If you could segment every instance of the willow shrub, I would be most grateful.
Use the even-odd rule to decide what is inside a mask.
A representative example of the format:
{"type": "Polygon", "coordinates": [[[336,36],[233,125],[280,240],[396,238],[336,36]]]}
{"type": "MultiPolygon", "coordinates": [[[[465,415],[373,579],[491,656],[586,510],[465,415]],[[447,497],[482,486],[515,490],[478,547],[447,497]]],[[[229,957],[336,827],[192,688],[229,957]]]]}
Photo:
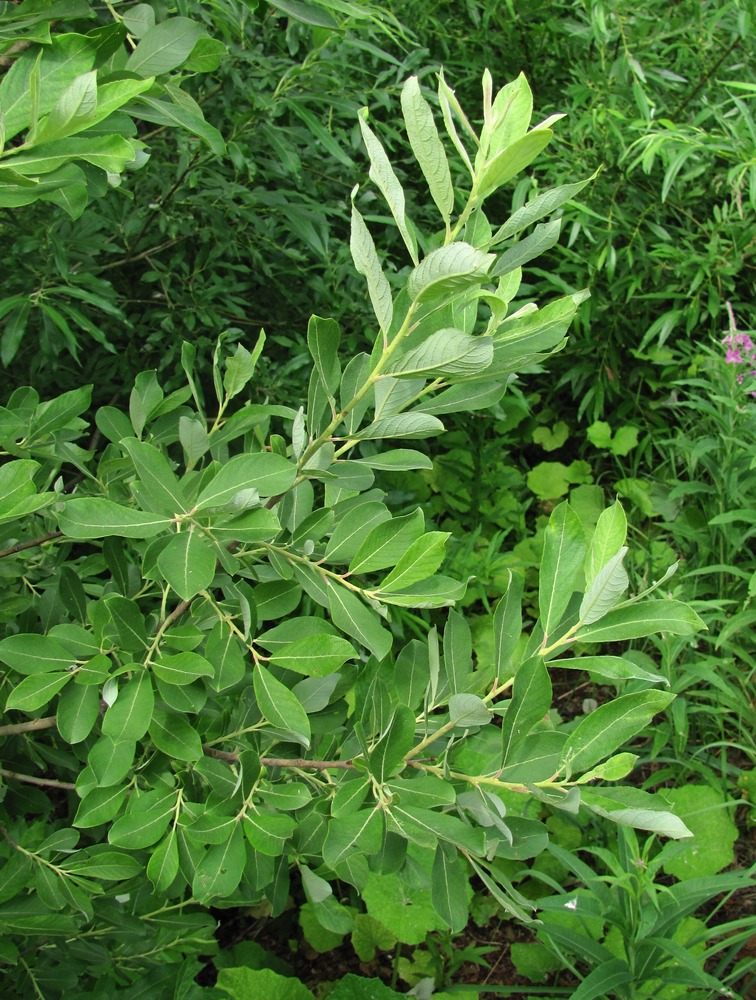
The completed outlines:
{"type": "Polygon", "coordinates": [[[618,644],[654,632],[691,635],[701,622],[687,606],[645,593],[626,599],[626,520],[617,502],[588,525],[566,501],[554,509],[547,529],[540,573],[538,622],[522,621],[522,579],[513,573],[492,617],[492,657],[474,661],[468,621],[453,609],[467,584],[440,574],[448,535],[427,525],[421,508],[394,514],[377,482],[382,471],[426,469],[445,414],[483,409],[498,401],[515,372],[544,361],[562,346],[580,295],[509,311],[525,262],[556,236],[552,215],[584,182],[545,191],[496,229],[484,213],[486,199],[530,164],[550,140],[556,116],[531,128],[532,96],[522,76],[495,93],[485,73],[482,129],[478,135],[441,75],[438,92],[443,125],[470,181],[457,191],[434,113],[413,76],[400,98],[407,138],[442,224],[435,234],[417,232],[390,160],[363,110],[359,123],[371,162],[370,177],[385,200],[414,267],[401,287],[392,287],[352,190],[351,252],[376,314],[371,352],[341,359],[337,323],[313,316],[306,335],[313,369],[302,406],[267,405],[249,400],[264,340],[229,351],[219,342],[208,387],[197,377],[191,343],[181,353],[187,385],[166,395],[153,371],[138,376],[126,409],[101,407],[90,443],[83,446],[91,386],[42,402],[33,388],[17,390],[0,414],[0,439],[9,460],[0,470],[4,592],[0,649],[4,705],[0,916],[6,931],[0,951],[21,993],[30,974],[47,997],[89,988],[103,995],[182,979],[181,955],[211,951],[214,921],[207,908],[254,906],[276,915],[286,907],[293,874],[321,927],[345,934],[354,916],[344,894],[366,895],[387,874],[397,879],[407,900],[426,885],[440,924],[459,931],[466,923],[474,875],[512,916],[530,922],[533,905],[506,879],[506,860],[534,858],[547,848],[548,830],[540,819],[508,814],[505,800],[515,792],[545,811],[587,812],[673,838],[689,835],[662,797],[619,784],[638,757],[621,749],[671,703],[663,677],[617,654],[618,644]],[[553,715],[549,671],[557,666],[624,684],[626,692],[570,725],[553,715]]]}

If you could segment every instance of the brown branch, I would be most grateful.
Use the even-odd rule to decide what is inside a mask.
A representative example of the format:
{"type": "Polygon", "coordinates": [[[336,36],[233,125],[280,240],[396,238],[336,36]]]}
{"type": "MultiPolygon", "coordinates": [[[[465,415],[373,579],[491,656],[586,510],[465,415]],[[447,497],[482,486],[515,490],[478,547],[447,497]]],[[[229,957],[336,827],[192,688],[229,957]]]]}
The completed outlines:
{"type": "Polygon", "coordinates": [[[191,602],[190,600],[182,600],[165,619],[160,622],[157,629],[157,633],[161,633],[166,626],[173,623],[185,613],[189,609],[191,602]]]}
{"type": "Polygon", "coordinates": [[[44,544],[46,542],[63,536],[62,531],[55,531],[46,534],[35,539],[25,542],[0,550],[0,558],[6,557],[27,549],[44,544]]]}
{"type": "Polygon", "coordinates": [[[190,238],[187,236],[180,236],[182,237],[173,238],[153,247],[133,255],[128,255],[116,261],[101,266],[100,271],[102,272],[126,266],[130,264],[146,258],[153,254],[175,245],[185,239],[190,238]]]}
{"type": "Polygon", "coordinates": [[[10,779],[38,786],[59,788],[69,790],[75,790],[76,786],[74,783],[36,777],[31,775],[23,774],[0,768],[0,776],[10,779]]]}
{"type": "Polygon", "coordinates": [[[0,737],[15,735],[52,728],[56,727],[56,716],[51,716],[22,723],[0,726],[0,737]]]}
{"type": "MultiPolygon", "coordinates": [[[[309,760],[301,758],[287,758],[261,757],[259,763],[264,766],[322,770],[335,769],[354,769],[355,765],[352,760],[342,761],[325,761],[309,760]]],[[[202,745],[205,755],[232,763],[237,763],[239,759],[238,754],[216,749],[208,745],[202,745]]]]}

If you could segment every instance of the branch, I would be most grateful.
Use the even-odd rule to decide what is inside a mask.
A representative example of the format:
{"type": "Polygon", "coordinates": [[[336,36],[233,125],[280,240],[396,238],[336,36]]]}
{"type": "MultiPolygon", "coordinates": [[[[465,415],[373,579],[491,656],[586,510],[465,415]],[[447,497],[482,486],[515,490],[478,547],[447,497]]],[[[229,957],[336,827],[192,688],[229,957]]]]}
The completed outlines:
{"type": "Polygon", "coordinates": [[[56,727],[56,716],[51,716],[22,723],[0,726],[0,737],[15,735],[52,728],[56,727]]]}
{"type": "Polygon", "coordinates": [[[0,768],[0,776],[26,783],[38,786],[59,788],[69,790],[75,790],[76,786],[74,783],[61,781],[52,779],[41,778],[0,768]]]}
{"type": "Polygon", "coordinates": [[[62,531],[54,531],[32,540],[14,545],[5,549],[0,550],[0,559],[17,553],[23,550],[44,544],[46,542],[63,536],[62,531]]]}

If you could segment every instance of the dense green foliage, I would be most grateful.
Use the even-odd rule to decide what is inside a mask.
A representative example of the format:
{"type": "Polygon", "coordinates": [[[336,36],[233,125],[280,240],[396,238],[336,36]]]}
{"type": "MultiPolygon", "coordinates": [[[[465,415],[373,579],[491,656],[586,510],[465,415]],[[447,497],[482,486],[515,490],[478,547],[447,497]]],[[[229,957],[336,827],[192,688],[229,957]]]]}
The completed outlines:
{"type": "Polygon", "coordinates": [[[8,391],[0,412],[0,692],[0,912],[5,996],[360,997],[449,995],[462,962],[486,963],[486,951],[457,943],[466,926],[512,919],[533,929],[510,953],[523,980],[576,999],[746,995],[754,962],[740,953],[753,921],[720,907],[749,893],[748,858],[732,848],[753,817],[756,462],[752,280],[756,186],[748,5],[677,3],[661,23],[654,5],[560,0],[515,4],[256,0],[27,1],[0,4],[0,225],[10,258],[0,301],[0,350],[8,391]],[[351,976],[307,990],[285,960],[250,941],[220,949],[214,931],[239,915],[276,921],[317,953],[344,945],[362,963],[393,953],[391,983],[351,976]]]}

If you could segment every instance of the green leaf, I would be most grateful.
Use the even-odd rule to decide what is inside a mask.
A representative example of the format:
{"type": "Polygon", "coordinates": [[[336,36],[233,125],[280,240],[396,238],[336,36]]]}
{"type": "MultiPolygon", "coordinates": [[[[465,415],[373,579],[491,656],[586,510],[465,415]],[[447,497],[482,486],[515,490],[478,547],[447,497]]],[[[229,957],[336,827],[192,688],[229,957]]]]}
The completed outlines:
{"type": "Polygon", "coordinates": [[[385,730],[371,752],[368,761],[368,770],[378,782],[383,783],[396,774],[405,769],[404,757],[411,750],[414,743],[415,727],[415,713],[407,707],[399,705],[395,710],[385,730]]]}
{"type": "Polygon", "coordinates": [[[212,528],[213,538],[219,543],[242,542],[256,542],[272,540],[281,531],[281,526],[274,511],[262,508],[247,511],[237,516],[224,517],[213,521],[212,528]]]}
{"type": "Polygon", "coordinates": [[[73,821],[74,826],[85,829],[99,826],[111,820],[119,811],[129,790],[124,787],[110,786],[112,787],[96,787],[83,798],[73,821]]]}
{"type": "Polygon", "coordinates": [[[333,869],[354,854],[372,855],[380,849],[383,836],[383,820],[378,807],[358,811],[339,818],[337,822],[330,822],[322,850],[324,862],[333,869]]]}
{"type": "Polygon", "coordinates": [[[378,875],[372,872],[368,884],[363,892],[363,896],[369,915],[391,930],[402,943],[416,946],[424,941],[428,932],[445,929],[445,923],[437,913],[432,903],[430,893],[427,889],[407,885],[398,874],[378,875]]]}
{"type": "MultiPolygon", "coordinates": [[[[314,1000],[314,995],[306,986],[297,979],[277,973],[270,969],[253,969],[246,966],[236,968],[222,968],[219,973],[215,989],[230,996],[234,1000],[248,1000],[255,997],[264,997],[268,1000],[314,1000]]],[[[269,0],[273,5],[285,9],[295,5],[289,0],[269,0]]],[[[304,6],[302,3],[295,6],[304,6]]]]}
{"type": "Polygon", "coordinates": [[[367,535],[349,564],[349,574],[365,573],[396,566],[408,547],[423,535],[424,525],[424,517],[422,509],[418,508],[412,513],[379,523],[367,535]]]}
{"type": "Polygon", "coordinates": [[[180,127],[203,140],[216,156],[223,156],[226,148],[221,134],[196,111],[181,105],[160,100],[143,93],[133,103],[126,106],[123,111],[134,117],[160,125],[171,127],[180,127]]]}
{"type": "Polygon", "coordinates": [[[269,724],[289,734],[292,740],[306,747],[310,745],[310,725],[307,715],[295,695],[266,669],[258,664],[253,675],[254,690],[260,711],[269,724]]]}
{"type": "Polygon", "coordinates": [[[586,590],[590,588],[599,572],[622,548],[625,544],[627,533],[627,522],[623,507],[617,500],[613,505],[602,512],[599,517],[591,539],[585,563],[586,590]]]}
{"type": "Polygon", "coordinates": [[[429,470],[433,468],[432,460],[423,453],[409,449],[396,449],[376,455],[357,459],[359,463],[367,466],[372,469],[387,471],[407,471],[419,469],[429,470]]]}
{"type": "MultiPolygon", "coordinates": [[[[302,2],[302,0],[268,0],[270,5],[278,9],[290,17],[303,23],[329,30],[337,29],[338,24],[328,11],[323,9],[326,5],[322,7],[310,2],[302,2]]],[[[327,6],[334,6],[332,3],[327,6]]]]}
{"type": "Polygon", "coordinates": [[[330,562],[347,563],[353,558],[361,544],[375,526],[391,519],[391,514],[383,502],[365,502],[348,510],[338,521],[325,550],[326,560],[330,562]]]}
{"type": "Polygon", "coordinates": [[[739,835],[731,809],[727,807],[724,796],[719,789],[704,784],[687,784],[683,787],[665,789],[663,794],[692,835],[692,839],[685,849],[674,855],[664,862],[663,868],[666,873],[682,880],[712,876],[734,862],[735,857],[733,849],[739,835]]]}
{"type": "Polygon", "coordinates": [[[509,758],[512,752],[528,733],[532,727],[546,715],[551,707],[552,689],[550,677],[541,657],[533,656],[523,662],[519,667],[515,676],[511,699],[502,720],[502,742],[504,764],[509,763],[509,758]]]}
{"type": "Polygon", "coordinates": [[[495,255],[486,253],[465,242],[459,241],[440,247],[430,252],[410,274],[407,286],[407,292],[412,299],[418,302],[427,302],[450,296],[487,280],[489,268],[495,259],[495,255]]]}
{"type": "Polygon", "coordinates": [[[517,243],[500,256],[490,273],[492,278],[510,273],[543,254],[558,242],[561,230],[561,218],[554,221],[536,226],[534,232],[517,243]]]}
{"type": "Polygon", "coordinates": [[[561,660],[549,660],[550,669],[569,669],[584,670],[604,680],[612,682],[638,679],[653,683],[663,683],[669,685],[669,681],[661,674],[652,672],[639,666],[629,659],[610,656],[582,656],[561,660]]]}
{"type": "Polygon", "coordinates": [[[174,804],[170,803],[143,811],[135,812],[117,819],[108,832],[108,842],[114,846],[122,847],[132,850],[138,850],[150,847],[161,839],[169,824],[174,804]]]}
{"type": "MultiPolygon", "coordinates": [[[[129,140],[117,135],[72,137],[35,146],[27,152],[20,153],[13,158],[13,169],[26,176],[51,173],[73,160],[83,160],[101,169],[114,173],[121,173],[126,165],[135,159],[135,148],[129,140]]],[[[56,315],[48,303],[43,303],[51,318],[56,315]]]]}
{"type": "Polygon", "coordinates": [[[212,845],[203,856],[195,870],[192,888],[194,897],[206,905],[216,898],[225,899],[235,891],[242,879],[246,862],[246,851],[244,837],[240,823],[236,823],[227,839],[221,844],[212,845]]]}
{"type": "Polygon", "coordinates": [[[47,673],[27,677],[14,687],[7,699],[5,709],[9,710],[14,709],[26,712],[33,712],[47,705],[54,695],[73,679],[73,672],[47,673]]]}
{"type": "Polygon", "coordinates": [[[574,774],[583,772],[607,757],[647,726],[651,719],[666,708],[676,696],[672,693],[653,691],[644,691],[624,695],[599,707],[583,719],[569,735],[561,756],[562,765],[574,774]]]}
{"type": "Polygon", "coordinates": [[[326,634],[307,637],[297,640],[272,653],[271,662],[277,665],[307,676],[323,676],[335,672],[348,660],[358,658],[353,645],[343,638],[326,634]]]}
{"type": "Polygon", "coordinates": [[[216,557],[214,552],[193,525],[188,528],[173,535],[158,557],[157,564],[162,575],[174,591],[184,600],[189,600],[201,591],[209,587],[215,575],[216,557]]]}
{"type": "Polygon", "coordinates": [[[127,438],[120,442],[122,448],[127,452],[133,463],[145,496],[149,503],[150,509],[158,513],[169,515],[185,513],[190,509],[183,489],[164,454],[152,445],[133,438],[127,438]]]}
{"type": "Polygon", "coordinates": [[[580,789],[582,805],[591,811],[617,824],[647,831],[675,839],[690,838],[691,832],[682,820],[664,808],[665,800],[657,796],[651,795],[639,789],[629,787],[609,788],[605,786],[595,790],[584,786],[580,789]]]}
{"type": "Polygon", "coordinates": [[[418,264],[417,243],[412,225],[406,213],[404,192],[382,145],[367,124],[368,109],[363,107],[357,115],[364,143],[371,162],[369,176],[379,189],[387,202],[406,247],[414,264],[418,264]]]}
{"type": "Polygon", "coordinates": [[[492,245],[497,244],[523,230],[533,223],[546,216],[551,214],[585,188],[598,175],[595,173],[586,180],[549,189],[528,202],[516,211],[512,215],[497,231],[492,240],[492,245]]]}
{"type": "Polygon", "coordinates": [[[439,330],[427,338],[417,347],[399,356],[392,362],[386,372],[394,378],[416,377],[419,373],[432,378],[444,376],[445,381],[451,381],[457,375],[468,377],[482,373],[491,364],[493,357],[493,342],[490,337],[480,336],[471,336],[459,330],[449,328],[439,330]]]}
{"type": "Polygon", "coordinates": [[[171,655],[162,655],[152,663],[152,671],[161,680],[172,685],[183,686],[188,685],[201,678],[214,676],[214,667],[206,658],[194,652],[185,651],[171,655]]]}
{"type": "Polygon", "coordinates": [[[388,593],[378,591],[375,595],[382,603],[411,608],[433,608],[450,607],[463,598],[466,590],[466,584],[441,575],[436,575],[406,587],[403,591],[392,591],[388,593]]]}
{"type": "Polygon", "coordinates": [[[427,532],[411,543],[392,570],[378,586],[382,593],[405,590],[412,585],[433,575],[444,560],[446,543],[451,533],[447,532],[427,532]]]}
{"type": "Polygon", "coordinates": [[[595,969],[583,980],[578,988],[572,995],[572,1000],[601,1000],[614,994],[615,988],[620,987],[632,982],[634,977],[626,962],[619,959],[613,959],[605,962],[595,969]]]}
{"type": "Polygon", "coordinates": [[[327,591],[331,616],[334,625],[370,650],[377,659],[381,660],[388,654],[393,642],[393,637],[390,631],[381,626],[379,616],[371,609],[367,608],[355,594],[340,585],[329,583],[327,591]]]}
{"type": "Polygon", "coordinates": [[[483,199],[505,184],[531,163],[549,142],[553,135],[552,130],[543,128],[531,131],[504,149],[484,166],[476,183],[478,197],[483,199]]]}
{"type": "Polygon", "coordinates": [[[645,637],[656,632],[669,632],[675,635],[691,635],[705,627],[705,623],[688,605],[672,600],[650,600],[615,609],[594,624],[583,626],[575,635],[576,641],[595,642],[606,642],[645,637]]]}
{"type": "Polygon", "coordinates": [[[586,548],[583,528],[579,518],[566,501],[559,504],[552,513],[544,535],[544,546],[539,579],[539,602],[540,616],[544,632],[547,638],[561,620],[571,597],[584,560],[586,548]]]}
{"type": "Polygon", "coordinates": [[[244,490],[254,488],[261,497],[270,497],[285,493],[293,484],[296,474],[296,468],[291,462],[279,455],[269,452],[236,456],[222,466],[216,475],[204,488],[195,502],[194,510],[199,511],[211,508],[233,506],[234,498],[244,490]]]}
{"type": "Polygon", "coordinates": [[[117,700],[107,709],[102,724],[102,732],[116,740],[140,740],[148,730],[154,709],[154,696],[150,674],[145,670],[135,665],[135,675],[119,690],[117,700]]]}
{"type": "Polygon", "coordinates": [[[522,631],[522,596],[524,581],[522,575],[508,570],[508,583],[504,594],[497,604],[494,612],[493,623],[496,675],[503,679],[510,677],[513,673],[512,659],[522,631]]]}
{"type": "Polygon", "coordinates": [[[184,17],[173,17],[165,20],[151,28],[144,34],[126,63],[126,70],[144,77],[157,76],[167,73],[181,65],[187,59],[203,31],[202,25],[184,17]]]}
{"type": "Polygon", "coordinates": [[[451,696],[449,700],[449,708],[450,720],[456,726],[466,728],[480,727],[489,723],[493,717],[491,711],[483,700],[478,696],[467,693],[459,693],[451,696]]]}
{"type": "Polygon", "coordinates": [[[0,105],[3,109],[5,142],[32,124],[34,112],[43,116],[53,109],[62,91],[77,77],[90,71],[94,65],[96,50],[91,40],[80,34],[66,33],[57,35],[42,51],[36,46],[31,47],[12,63],[0,82],[0,105]],[[31,78],[38,64],[39,77],[36,106],[32,95],[31,78]]]}
{"type": "Polygon", "coordinates": [[[635,762],[639,759],[637,755],[629,753],[621,753],[610,758],[584,774],[577,780],[575,784],[584,784],[593,780],[617,781],[627,776],[633,769],[635,762]]]}
{"type": "Polygon", "coordinates": [[[147,865],[146,873],[157,892],[165,893],[169,888],[175,879],[179,869],[179,851],[175,828],[171,828],[165,837],[153,851],[147,865]]]}
{"type": "Polygon", "coordinates": [[[193,762],[201,759],[203,752],[200,736],[183,715],[168,712],[161,709],[155,709],[149,727],[149,733],[157,748],[167,755],[178,760],[193,762]]]}
{"type": "Polygon", "coordinates": [[[106,735],[102,735],[89,751],[87,761],[100,787],[112,786],[121,782],[131,769],[134,761],[136,746],[135,742],[131,740],[115,740],[106,735]]]}
{"type": "Polygon", "coordinates": [[[52,637],[35,634],[20,634],[8,636],[0,642],[0,660],[19,673],[30,675],[69,670],[74,664],[75,659],[62,644],[52,637]]]}
{"type": "Polygon", "coordinates": [[[455,611],[449,611],[443,638],[444,664],[446,674],[451,692],[456,693],[465,690],[469,675],[472,670],[472,641],[470,629],[466,619],[455,611]]]}
{"type": "Polygon", "coordinates": [[[142,37],[151,29],[155,26],[155,10],[147,3],[139,3],[134,6],[129,8],[123,12],[122,17],[123,22],[128,32],[138,38],[142,37]]]}
{"type": "Polygon", "coordinates": [[[84,129],[91,122],[97,103],[97,71],[90,71],[77,77],[64,89],[50,113],[33,135],[27,139],[27,143],[37,143],[58,139],[84,129]]]}
{"type": "Polygon", "coordinates": [[[142,866],[138,860],[131,855],[118,851],[112,851],[105,845],[98,845],[91,848],[77,852],[62,863],[61,867],[70,872],[82,874],[95,879],[100,879],[108,881],[121,881],[141,874],[142,866]]]}
{"type": "Polygon", "coordinates": [[[70,744],[76,744],[82,742],[91,732],[98,718],[100,703],[100,694],[97,686],[73,684],[64,689],[59,699],[56,714],[56,725],[58,732],[63,739],[70,744]]]}
{"type": "Polygon", "coordinates": [[[584,595],[579,611],[579,622],[588,625],[603,618],[612,608],[616,606],[629,584],[629,579],[623,565],[623,561],[628,549],[624,546],[619,551],[597,574],[593,582],[584,595]]]}
{"type": "Polygon", "coordinates": [[[356,270],[366,278],[370,300],[381,330],[386,338],[390,329],[393,313],[393,299],[390,287],[382,269],[372,237],[361,214],[354,205],[354,198],[357,192],[357,186],[352,190],[352,204],[350,249],[356,270]]]}
{"type": "Polygon", "coordinates": [[[433,864],[431,884],[431,897],[434,908],[443,921],[456,933],[462,932],[469,920],[468,899],[469,885],[465,872],[456,850],[450,844],[441,842],[437,846],[433,864]]]}
{"type": "MultiPolygon", "coordinates": [[[[376,955],[376,950],[389,951],[396,945],[396,937],[391,930],[385,927],[377,920],[367,914],[359,913],[354,916],[354,926],[351,937],[351,942],[354,949],[361,961],[366,962],[374,961],[376,955]]],[[[342,991],[342,1000],[351,1000],[352,995],[342,991]]],[[[356,978],[348,975],[341,982],[346,986],[345,980],[356,978]]]]}
{"type": "Polygon", "coordinates": [[[296,828],[296,822],[291,816],[282,814],[274,814],[259,810],[255,812],[247,811],[244,817],[244,833],[253,848],[266,856],[276,858],[286,853],[286,841],[292,837],[296,828]]]}
{"type": "Polygon", "coordinates": [[[335,396],[341,380],[341,371],[338,359],[338,349],[341,337],[340,329],[335,320],[312,316],[308,324],[307,340],[309,350],[324,387],[331,396],[335,396]]]}
{"type": "Polygon", "coordinates": [[[252,351],[247,350],[242,344],[237,344],[233,355],[226,360],[226,369],[223,379],[223,387],[229,400],[241,392],[251,380],[254,374],[266,340],[265,332],[261,329],[256,343],[252,351]]]}
{"type": "Polygon", "coordinates": [[[442,145],[430,106],[422,95],[417,77],[412,75],[405,83],[401,95],[401,103],[405,124],[410,145],[428,185],[433,200],[447,225],[454,207],[454,193],[446,154],[442,145]]]}
{"type": "Polygon", "coordinates": [[[57,514],[60,530],[68,537],[78,539],[88,539],[112,536],[127,538],[151,538],[170,526],[172,522],[171,518],[161,517],[157,514],[144,512],[125,507],[104,498],[82,498],[66,501],[63,511],[57,514]]]}
{"type": "Polygon", "coordinates": [[[362,430],[349,435],[353,440],[378,440],[386,438],[415,438],[422,439],[439,434],[444,431],[444,426],[441,421],[432,415],[420,412],[409,412],[377,420],[372,423],[362,430]]]}
{"type": "Polygon", "coordinates": [[[118,642],[121,649],[135,653],[140,653],[148,646],[148,640],[145,621],[137,603],[118,594],[108,594],[103,599],[103,603],[116,629],[118,642]]]}

